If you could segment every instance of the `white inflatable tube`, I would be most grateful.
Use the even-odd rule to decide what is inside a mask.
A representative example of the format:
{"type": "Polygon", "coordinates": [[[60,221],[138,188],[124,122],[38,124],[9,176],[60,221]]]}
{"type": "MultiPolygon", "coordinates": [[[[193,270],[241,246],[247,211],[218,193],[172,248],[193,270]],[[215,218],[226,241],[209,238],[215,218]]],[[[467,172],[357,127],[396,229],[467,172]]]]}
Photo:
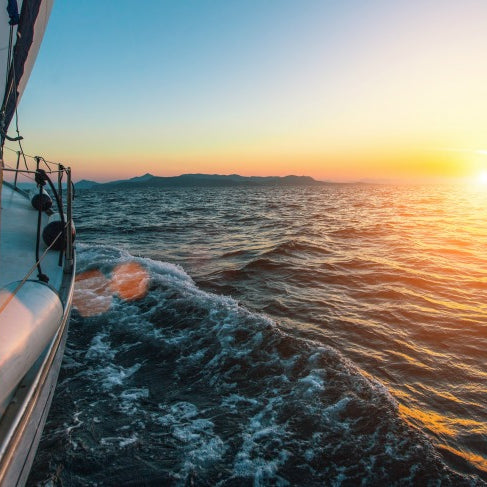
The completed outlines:
{"type": "Polygon", "coordinates": [[[13,292],[20,283],[14,282],[0,290],[0,343],[0,406],[7,399],[53,338],[61,322],[63,315],[63,306],[57,294],[47,285],[38,281],[26,281],[14,296],[13,292]]]}

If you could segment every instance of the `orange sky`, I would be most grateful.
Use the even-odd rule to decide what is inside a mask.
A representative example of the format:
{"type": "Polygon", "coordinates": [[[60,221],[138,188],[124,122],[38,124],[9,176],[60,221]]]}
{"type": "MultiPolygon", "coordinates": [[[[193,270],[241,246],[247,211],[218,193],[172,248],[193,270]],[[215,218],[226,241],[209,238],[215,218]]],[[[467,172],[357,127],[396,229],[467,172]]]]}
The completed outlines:
{"type": "Polygon", "coordinates": [[[35,69],[18,111],[26,152],[70,163],[77,179],[118,179],[148,173],[164,176],[195,172],[252,175],[306,174],[324,180],[390,179],[474,177],[487,167],[487,56],[487,3],[470,0],[461,3],[447,0],[347,2],[280,1],[260,2],[193,2],[175,7],[148,1],[144,25],[134,26],[132,4],[124,0],[116,10],[100,4],[103,29],[79,19],[93,18],[89,1],[78,5],[56,4],[35,69]]]}

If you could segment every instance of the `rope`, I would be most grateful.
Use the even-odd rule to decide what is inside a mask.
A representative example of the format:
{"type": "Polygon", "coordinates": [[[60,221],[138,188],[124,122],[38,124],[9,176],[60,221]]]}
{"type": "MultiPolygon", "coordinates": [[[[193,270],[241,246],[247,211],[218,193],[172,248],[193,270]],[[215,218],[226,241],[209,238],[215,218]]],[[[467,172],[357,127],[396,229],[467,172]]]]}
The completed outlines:
{"type": "MultiPolygon", "coordinates": [[[[45,172],[41,170],[49,185],[57,202],[58,210],[61,220],[63,231],[63,239],[65,239],[65,235],[64,228],[66,223],[65,220],[62,202],[56,189],[54,185],[49,177],[45,172]]],[[[59,258],[59,266],[62,266],[63,247],[62,249],[61,247],[59,258]]]]}
{"type": "Polygon", "coordinates": [[[10,26],[9,36],[8,53],[6,69],[5,78],[5,87],[9,86],[8,85],[8,82],[9,72],[12,60],[13,48],[12,50],[13,32],[14,26],[12,23],[10,26]]]}
{"type": "MultiPolygon", "coordinates": [[[[11,88],[9,84],[9,73],[11,68],[12,62],[12,52],[13,28],[13,24],[11,24],[9,34],[9,41],[7,59],[6,69],[5,76],[5,90],[8,86],[9,92],[3,100],[8,100],[10,93],[11,88]]],[[[5,116],[5,111],[6,105],[2,105],[0,113],[0,134],[1,138],[0,141],[0,145],[4,146],[3,145],[5,139],[10,140],[5,131],[4,132],[5,116]]]]}
{"type": "Polygon", "coordinates": [[[6,82],[5,86],[8,90],[5,95],[4,100],[6,103],[2,108],[0,127],[0,134],[2,138],[2,144],[5,139],[13,142],[18,141],[21,151],[22,147],[20,141],[24,138],[20,135],[18,121],[18,102],[17,83],[15,67],[15,63],[12,56],[13,52],[12,39],[13,41],[13,28],[15,24],[11,22],[10,27],[9,40],[7,68],[6,75],[6,82]],[[10,97],[13,92],[17,137],[11,137],[7,135],[7,130],[4,126],[5,122],[5,110],[9,104],[10,97]],[[9,84],[9,77],[11,82],[9,84]],[[12,76],[9,76],[10,72],[12,76]]]}
{"type": "MultiPolygon", "coordinates": [[[[28,169],[28,167],[25,169],[19,169],[15,168],[11,165],[5,163],[5,166],[7,170],[12,172],[16,171],[23,174],[27,175],[28,174],[36,174],[36,170],[32,170],[28,169]]],[[[60,169],[56,170],[47,170],[46,172],[49,174],[65,173],[66,172],[66,168],[60,164],[59,165],[60,169]]],[[[17,154],[21,154],[20,151],[16,151],[17,154]]],[[[57,164],[55,163],[51,162],[51,164],[57,164]]]]}
{"type": "MultiPolygon", "coordinates": [[[[46,163],[51,164],[53,164],[59,166],[63,166],[63,164],[61,163],[56,162],[52,161],[49,161],[44,158],[41,159],[46,163]]],[[[22,151],[23,155],[34,160],[37,156],[26,154],[22,151]]],[[[9,147],[6,146],[3,148],[12,152],[17,152],[17,149],[13,149],[9,147]]]]}
{"type": "MultiPolygon", "coordinates": [[[[36,182],[39,186],[39,200],[41,200],[42,192],[47,180],[57,204],[58,210],[61,220],[63,231],[62,230],[63,240],[65,236],[64,228],[66,224],[61,200],[57,191],[52,181],[44,170],[38,168],[36,172],[36,182]]],[[[41,203],[38,210],[37,234],[36,241],[36,260],[38,260],[38,255],[40,243],[40,234],[42,211],[43,211],[41,203]]],[[[48,282],[49,278],[42,271],[40,265],[38,267],[39,272],[38,277],[41,281],[48,282]]],[[[59,258],[59,266],[62,266],[63,251],[65,251],[61,246],[59,258]]],[[[37,164],[39,167],[39,162],[43,158],[37,157],[37,164]]]]}
{"type": "MultiPolygon", "coordinates": [[[[11,167],[13,166],[9,166],[5,169],[8,171],[13,172],[18,171],[19,173],[26,174],[36,174],[36,171],[34,170],[22,170],[24,169],[16,170],[18,169],[11,167]]],[[[56,170],[52,171],[43,171],[49,174],[55,174],[59,172],[61,172],[61,170],[56,170]]]]}
{"type": "MultiPolygon", "coordinates": [[[[4,162],[4,166],[3,170],[9,172],[21,173],[25,178],[30,180],[35,183],[36,183],[35,177],[31,176],[31,174],[35,176],[36,172],[37,171],[25,170],[19,170],[15,168],[9,164],[4,162]]],[[[51,171],[50,174],[61,173],[65,174],[66,170],[63,165],[59,165],[63,167],[62,171],[61,169],[57,171],[51,171]]],[[[73,191],[74,189],[74,183],[72,183],[73,191]]],[[[73,200],[74,198],[74,190],[73,192],[73,200]]]]}
{"type": "MultiPolygon", "coordinates": [[[[29,170],[26,157],[30,157],[36,161],[35,181],[39,187],[40,198],[47,180],[56,200],[59,212],[61,218],[62,230],[44,252],[39,258],[41,222],[42,222],[42,206],[40,203],[38,213],[36,239],[36,261],[28,273],[16,288],[7,301],[0,306],[1,313],[37,267],[39,280],[47,283],[49,280],[48,276],[42,273],[41,262],[47,253],[55,244],[61,235],[64,239],[67,224],[65,221],[62,205],[62,177],[65,170],[64,166],[55,162],[47,161],[42,157],[26,155],[21,144],[22,137],[19,128],[17,83],[16,76],[15,63],[13,59],[13,37],[14,25],[19,22],[17,17],[16,22],[12,16],[15,12],[8,11],[11,19],[10,24],[8,54],[5,77],[5,87],[7,90],[4,100],[9,101],[13,94],[15,121],[15,129],[18,137],[9,137],[4,129],[5,119],[5,110],[8,104],[4,105],[0,108],[0,156],[3,156],[3,148],[17,153],[17,166],[15,170],[15,187],[19,172],[24,174],[27,178],[32,179],[28,174],[34,171],[29,170]],[[47,173],[39,167],[41,161],[45,164],[49,173],[58,172],[58,180],[60,197],[47,173]],[[5,140],[7,140],[18,143],[20,151],[16,151],[8,147],[4,147],[5,140]],[[22,155],[25,167],[25,171],[19,169],[19,165],[20,155],[22,155]],[[58,165],[59,171],[53,171],[50,164],[58,165]]],[[[3,157],[1,157],[1,165],[0,184],[3,174],[3,157]]],[[[61,249],[59,260],[59,265],[62,265],[63,250],[61,249]]]]}
{"type": "Polygon", "coordinates": [[[15,117],[16,130],[17,136],[14,140],[18,141],[21,152],[23,152],[21,141],[24,138],[20,135],[18,119],[19,121],[18,114],[18,100],[17,83],[15,67],[15,62],[12,62],[13,83],[12,86],[14,87],[13,91],[14,95],[15,117]]]}
{"type": "Polygon", "coordinates": [[[55,244],[63,232],[60,232],[53,241],[46,249],[41,256],[39,260],[35,262],[23,279],[19,283],[8,298],[0,307],[0,313],[2,313],[7,306],[13,299],[18,292],[22,287],[40,263],[45,257],[48,252],[55,244]]]}
{"type": "Polygon", "coordinates": [[[25,178],[29,179],[34,182],[35,182],[35,178],[29,175],[31,174],[35,174],[35,172],[34,171],[30,171],[18,170],[10,165],[6,163],[5,162],[4,172],[5,170],[9,172],[12,171],[22,173],[22,174],[25,178]]]}
{"type": "MultiPolygon", "coordinates": [[[[43,188],[45,184],[45,180],[41,172],[38,168],[36,175],[36,182],[39,188],[39,203],[37,223],[36,240],[35,254],[36,262],[38,262],[37,268],[38,270],[38,279],[43,282],[49,282],[49,277],[42,272],[41,265],[39,261],[40,235],[42,219],[42,214],[43,210],[42,205],[42,200],[43,188]]],[[[38,163],[39,166],[39,160],[38,163]]]]}
{"type": "MultiPolygon", "coordinates": [[[[50,166],[49,165],[48,161],[47,161],[41,156],[37,156],[35,157],[36,161],[38,159],[43,161],[49,170],[50,174],[51,173],[53,172],[50,166]]],[[[62,166],[61,164],[60,166],[62,166]]]]}
{"type": "MultiPolygon", "coordinates": [[[[38,171],[25,171],[16,169],[9,167],[10,170],[23,173],[28,178],[37,182],[37,177],[38,173],[42,174],[41,178],[45,178],[44,184],[40,184],[40,192],[42,192],[42,188],[47,180],[56,199],[61,219],[62,225],[62,229],[45,250],[39,258],[40,234],[40,223],[42,211],[40,210],[38,214],[37,236],[36,247],[36,260],[35,262],[24,277],[12,292],[5,302],[0,305],[0,312],[1,314],[13,299],[32,274],[36,268],[39,270],[39,280],[46,282],[50,279],[42,273],[40,264],[45,258],[47,254],[54,246],[61,236],[64,238],[69,222],[65,222],[64,213],[62,210],[62,203],[59,198],[59,196],[52,182],[45,171],[41,169],[38,171]],[[32,178],[28,173],[32,173],[36,174],[36,178],[32,178]]],[[[66,169],[60,164],[52,162],[50,164],[56,164],[61,168],[60,171],[50,171],[53,172],[64,172],[66,169]]],[[[60,256],[60,266],[62,263],[62,258],[63,252],[61,249],[60,256]]],[[[39,157],[39,162],[42,161],[47,164],[47,161],[39,157]]],[[[0,171],[0,181],[2,174],[3,171],[0,171]]],[[[9,150],[16,152],[9,148],[5,147],[9,150]]]]}
{"type": "Polygon", "coordinates": [[[8,80],[10,67],[12,59],[12,50],[13,30],[14,26],[10,24],[9,40],[8,49],[8,53],[6,69],[5,78],[5,87],[9,86],[8,85],[8,80]]]}

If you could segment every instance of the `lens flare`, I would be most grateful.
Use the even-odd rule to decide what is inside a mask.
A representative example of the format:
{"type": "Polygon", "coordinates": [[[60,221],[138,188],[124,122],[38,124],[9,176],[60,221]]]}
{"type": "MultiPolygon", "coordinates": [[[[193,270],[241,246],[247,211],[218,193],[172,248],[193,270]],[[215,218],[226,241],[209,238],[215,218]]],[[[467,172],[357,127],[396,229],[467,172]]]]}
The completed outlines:
{"type": "Polygon", "coordinates": [[[84,272],[77,275],[76,280],[76,285],[73,300],[73,304],[78,310],[81,315],[85,317],[94,316],[108,311],[112,303],[112,294],[108,280],[101,271],[97,269],[93,269],[84,272]]]}
{"type": "Polygon", "coordinates": [[[122,263],[114,269],[112,273],[112,279],[110,283],[110,287],[113,293],[117,294],[120,298],[128,301],[140,299],[146,295],[149,281],[149,276],[147,271],[139,264],[135,262],[122,263]]]}

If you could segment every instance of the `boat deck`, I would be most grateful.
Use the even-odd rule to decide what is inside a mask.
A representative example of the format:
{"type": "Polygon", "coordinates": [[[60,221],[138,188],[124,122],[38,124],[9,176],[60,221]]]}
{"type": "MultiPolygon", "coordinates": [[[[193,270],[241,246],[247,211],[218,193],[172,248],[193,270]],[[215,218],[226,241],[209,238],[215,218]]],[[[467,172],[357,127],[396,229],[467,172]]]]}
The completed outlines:
{"type": "MultiPolygon", "coordinates": [[[[18,191],[5,183],[2,188],[0,224],[1,228],[0,237],[0,289],[12,282],[21,280],[28,274],[35,262],[35,248],[37,227],[38,211],[33,208],[29,199],[24,192],[18,191]]],[[[63,267],[59,265],[59,251],[50,250],[41,262],[42,272],[49,277],[49,285],[59,290],[61,286],[63,277],[63,267]]],[[[41,232],[49,221],[49,217],[44,211],[42,217],[41,232]]],[[[42,256],[46,248],[41,235],[41,242],[38,255],[42,256]]],[[[28,279],[37,279],[38,272],[36,268],[28,279]]]]}

